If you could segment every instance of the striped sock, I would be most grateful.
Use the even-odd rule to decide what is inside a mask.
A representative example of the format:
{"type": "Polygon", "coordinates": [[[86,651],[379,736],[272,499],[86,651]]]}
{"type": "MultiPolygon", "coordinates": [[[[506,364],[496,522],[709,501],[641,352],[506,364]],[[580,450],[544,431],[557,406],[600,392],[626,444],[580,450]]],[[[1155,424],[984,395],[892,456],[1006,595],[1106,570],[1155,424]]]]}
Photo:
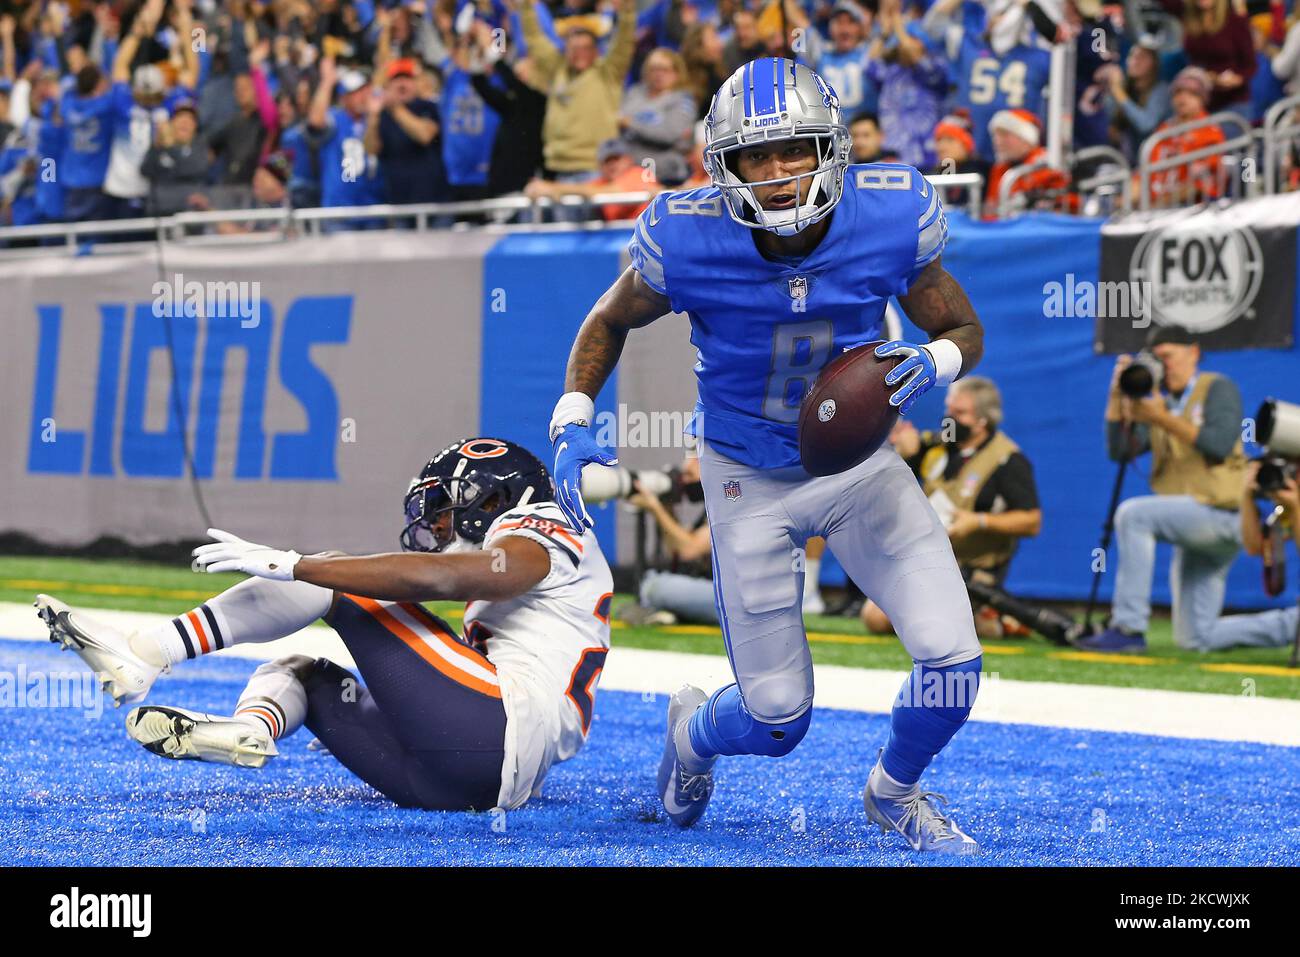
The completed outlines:
{"type": "Polygon", "coordinates": [[[263,731],[275,740],[293,733],[305,722],[307,707],[306,690],[292,669],[278,661],[264,663],[256,670],[241,694],[233,718],[263,731]]]}
{"type": "Polygon", "coordinates": [[[196,608],[151,631],[135,635],[131,647],[141,658],[159,666],[169,666],[238,644],[267,642],[289,635],[326,614],[332,601],[333,591],[305,582],[283,582],[250,578],[212,598],[196,608]]]}
{"type": "MultiPolygon", "coordinates": [[[[204,603],[155,630],[151,635],[166,661],[161,664],[171,665],[225,648],[228,643],[225,630],[219,622],[218,616],[208,604],[204,603]]],[[[142,657],[148,656],[146,650],[142,657]]]]}
{"type": "Polygon", "coordinates": [[[277,703],[268,698],[254,698],[245,701],[241,700],[234,715],[234,719],[255,726],[260,730],[264,730],[274,739],[279,738],[284,732],[287,722],[286,716],[277,703]]]}

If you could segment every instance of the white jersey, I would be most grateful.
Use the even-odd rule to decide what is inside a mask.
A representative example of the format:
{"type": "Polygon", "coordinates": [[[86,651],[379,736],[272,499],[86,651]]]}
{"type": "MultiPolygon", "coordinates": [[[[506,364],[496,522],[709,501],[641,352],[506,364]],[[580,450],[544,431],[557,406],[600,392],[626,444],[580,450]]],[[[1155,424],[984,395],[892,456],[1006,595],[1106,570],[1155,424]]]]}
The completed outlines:
{"type": "Polygon", "coordinates": [[[148,108],[132,103],[129,121],[118,126],[112,144],[109,162],[104,182],[104,193],[120,198],[137,199],[147,196],[149,191],[149,180],[141,173],[141,167],[146,156],[153,143],[155,127],[168,118],[168,111],[162,106],[148,108]]]}
{"type": "Polygon", "coordinates": [[[613,586],[611,572],[594,534],[588,529],[580,535],[569,526],[558,504],[546,502],[515,507],[495,520],[486,533],[483,546],[488,551],[504,537],[518,535],[545,546],[551,558],[550,572],[531,591],[509,601],[471,601],[465,612],[465,638],[484,649],[498,674],[507,721],[499,808],[516,809],[537,793],[551,764],[571,758],[583,747],[590,725],[596,687],[610,644],[609,612],[613,586]]]}

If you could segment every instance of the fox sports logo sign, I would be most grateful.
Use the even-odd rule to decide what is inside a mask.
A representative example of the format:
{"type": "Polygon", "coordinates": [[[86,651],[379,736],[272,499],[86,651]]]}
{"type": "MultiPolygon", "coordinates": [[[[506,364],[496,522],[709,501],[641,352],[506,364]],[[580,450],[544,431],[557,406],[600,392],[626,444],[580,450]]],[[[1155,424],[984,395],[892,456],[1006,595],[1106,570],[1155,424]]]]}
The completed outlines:
{"type": "Polygon", "coordinates": [[[1185,226],[1175,226],[1145,234],[1135,248],[1130,264],[1130,279],[1150,284],[1152,319],[1160,325],[1179,324],[1194,333],[1208,333],[1219,329],[1240,318],[1254,319],[1254,305],[1263,277],[1263,259],[1258,241],[1251,229],[1226,227],[1213,231],[1185,226]]]}

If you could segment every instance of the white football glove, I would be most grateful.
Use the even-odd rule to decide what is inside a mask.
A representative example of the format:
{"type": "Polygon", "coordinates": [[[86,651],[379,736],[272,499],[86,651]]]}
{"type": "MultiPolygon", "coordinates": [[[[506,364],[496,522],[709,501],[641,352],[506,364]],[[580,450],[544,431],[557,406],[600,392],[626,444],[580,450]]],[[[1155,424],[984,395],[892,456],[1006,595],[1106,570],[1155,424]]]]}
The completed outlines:
{"type": "Polygon", "coordinates": [[[228,532],[218,529],[209,528],[206,533],[217,541],[195,548],[192,553],[194,570],[215,573],[235,571],[262,578],[280,581],[292,581],[294,568],[302,556],[293,550],[280,550],[243,540],[228,532]]]}

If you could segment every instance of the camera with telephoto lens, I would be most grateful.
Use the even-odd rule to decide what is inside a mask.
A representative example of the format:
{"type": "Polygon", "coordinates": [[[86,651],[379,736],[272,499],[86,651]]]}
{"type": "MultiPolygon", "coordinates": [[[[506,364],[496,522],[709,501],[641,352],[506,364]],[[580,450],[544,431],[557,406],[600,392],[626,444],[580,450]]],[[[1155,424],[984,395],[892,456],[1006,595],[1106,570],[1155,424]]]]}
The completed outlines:
{"type": "Polygon", "coordinates": [[[1261,405],[1255,416],[1257,442],[1266,448],[1266,453],[1256,459],[1260,464],[1256,482],[1260,493],[1267,494],[1284,489],[1288,481],[1300,480],[1300,406],[1268,397],[1261,405]]]}
{"type": "Polygon", "coordinates": [[[680,467],[671,467],[660,470],[646,469],[634,471],[620,466],[611,467],[589,466],[582,471],[581,492],[584,502],[596,504],[615,499],[625,500],[636,494],[638,482],[643,491],[671,505],[685,500],[697,503],[703,501],[703,489],[699,482],[685,483],[680,467]]]}
{"type": "Polygon", "coordinates": [[[1013,596],[1001,588],[972,576],[966,580],[966,588],[974,604],[987,606],[1002,614],[1011,616],[1057,645],[1070,647],[1079,639],[1095,632],[1094,628],[1076,621],[1072,617],[1046,607],[1034,604],[1013,596]]]}
{"type": "Polygon", "coordinates": [[[1149,396],[1161,386],[1163,378],[1163,365],[1149,350],[1143,350],[1134,355],[1132,362],[1120,373],[1118,385],[1122,394],[1131,399],[1139,399],[1149,396]]]}

